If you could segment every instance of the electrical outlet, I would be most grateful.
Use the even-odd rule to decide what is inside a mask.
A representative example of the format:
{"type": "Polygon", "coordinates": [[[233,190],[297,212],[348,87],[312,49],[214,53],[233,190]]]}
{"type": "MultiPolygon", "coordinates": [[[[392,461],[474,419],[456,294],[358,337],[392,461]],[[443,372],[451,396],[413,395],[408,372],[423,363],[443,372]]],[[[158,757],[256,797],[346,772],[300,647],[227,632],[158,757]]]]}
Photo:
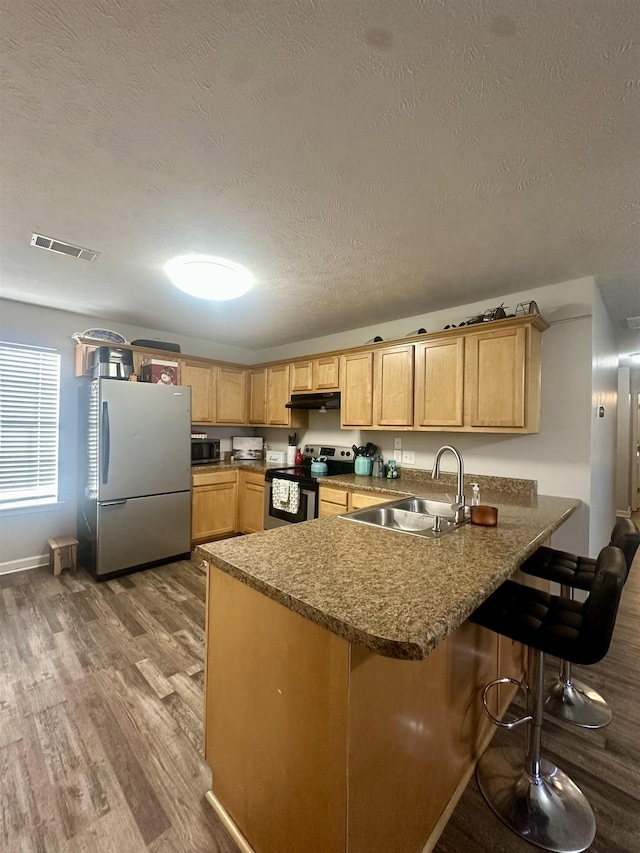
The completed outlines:
{"type": "Polygon", "coordinates": [[[394,450],[394,458],[396,462],[401,463],[402,461],[402,451],[400,450],[394,450]]]}
{"type": "Polygon", "coordinates": [[[401,450],[402,446],[402,438],[400,437],[395,437],[394,440],[394,450],[401,450]]]}
{"type": "Polygon", "coordinates": [[[415,465],[415,452],[411,451],[402,451],[402,464],[411,465],[415,465]]]}

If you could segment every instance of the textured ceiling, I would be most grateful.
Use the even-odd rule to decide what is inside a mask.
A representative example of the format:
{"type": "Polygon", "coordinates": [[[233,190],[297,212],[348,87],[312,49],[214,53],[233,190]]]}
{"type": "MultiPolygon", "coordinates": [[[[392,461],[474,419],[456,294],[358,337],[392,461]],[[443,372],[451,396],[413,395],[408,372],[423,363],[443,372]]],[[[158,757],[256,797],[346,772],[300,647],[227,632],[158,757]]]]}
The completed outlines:
{"type": "Polygon", "coordinates": [[[227,0],[4,0],[1,36],[4,56],[1,292],[7,297],[256,349],[446,307],[590,275],[596,276],[615,321],[640,312],[639,205],[640,29],[637,0],[446,0],[227,0]],[[217,305],[180,294],[167,281],[161,267],[169,257],[193,251],[222,255],[246,264],[259,279],[256,288],[242,299],[217,305]],[[29,247],[33,230],[102,252],[94,265],[29,247]]]}

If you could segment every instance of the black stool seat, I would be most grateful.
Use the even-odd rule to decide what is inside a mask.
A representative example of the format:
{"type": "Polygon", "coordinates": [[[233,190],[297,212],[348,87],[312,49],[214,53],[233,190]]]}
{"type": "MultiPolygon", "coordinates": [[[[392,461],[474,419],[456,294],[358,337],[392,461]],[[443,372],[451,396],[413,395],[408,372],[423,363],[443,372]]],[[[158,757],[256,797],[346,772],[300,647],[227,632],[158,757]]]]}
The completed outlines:
{"type": "Polygon", "coordinates": [[[504,583],[469,617],[471,621],[533,648],[579,664],[594,664],[603,658],[609,646],[620,595],[628,574],[622,551],[608,545],[600,555],[605,554],[611,564],[606,571],[595,572],[589,597],[584,604],[571,599],[553,595],[510,581],[504,583]]]}
{"type": "Polygon", "coordinates": [[[522,572],[567,586],[589,591],[595,576],[596,559],[578,556],[548,547],[542,546],[521,565],[522,572]]]}
{"type": "Polygon", "coordinates": [[[544,653],[551,653],[573,663],[592,664],[602,660],[609,648],[621,595],[628,572],[623,550],[608,545],[599,554],[587,600],[583,603],[508,581],[502,584],[468,619],[473,622],[528,646],[528,658],[526,690],[527,714],[506,724],[493,716],[486,702],[487,691],[494,686],[514,679],[497,679],[486,686],[483,692],[484,709],[497,725],[508,728],[527,723],[526,749],[523,761],[516,750],[492,747],[483,754],[476,768],[478,785],[487,802],[502,821],[523,839],[555,853],[579,853],[590,846],[595,836],[596,826],[592,809],[581,791],[566,773],[541,756],[541,735],[544,712],[544,653]]]}
{"type": "MultiPolygon", "coordinates": [[[[588,557],[577,556],[568,552],[542,546],[522,564],[521,569],[524,573],[561,584],[561,585],[589,591],[595,576],[596,560],[588,557]]],[[[640,544],[640,531],[630,519],[623,518],[618,521],[612,531],[610,544],[619,548],[623,551],[628,570],[640,544]]]]}
{"type": "MultiPolygon", "coordinates": [[[[590,686],[573,678],[571,661],[561,658],[559,677],[548,683],[546,690],[545,711],[575,726],[587,728],[602,728],[610,723],[612,716],[611,710],[604,698],[590,686]]],[[[541,547],[521,565],[522,573],[559,583],[563,597],[573,598],[575,588],[590,591],[596,575],[596,560],[547,547],[541,547]]],[[[618,519],[612,531],[610,544],[622,550],[629,571],[640,542],[640,532],[631,519],[618,519]]]]}

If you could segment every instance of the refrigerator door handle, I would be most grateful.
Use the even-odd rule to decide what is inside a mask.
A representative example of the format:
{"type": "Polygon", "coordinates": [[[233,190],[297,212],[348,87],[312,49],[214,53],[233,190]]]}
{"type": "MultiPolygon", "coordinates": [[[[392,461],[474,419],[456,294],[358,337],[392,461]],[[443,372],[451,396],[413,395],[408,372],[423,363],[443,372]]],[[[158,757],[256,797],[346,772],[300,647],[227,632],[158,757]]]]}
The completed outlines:
{"type": "Polygon", "coordinates": [[[124,505],[129,501],[126,499],[122,499],[119,500],[101,501],[99,505],[103,507],[108,506],[124,505]]]}
{"type": "Polygon", "coordinates": [[[108,403],[103,401],[102,408],[102,426],[103,442],[102,447],[103,451],[102,456],[102,483],[107,484],[108,480],[110,453],[110,442],[109,419],[108,403]]]}

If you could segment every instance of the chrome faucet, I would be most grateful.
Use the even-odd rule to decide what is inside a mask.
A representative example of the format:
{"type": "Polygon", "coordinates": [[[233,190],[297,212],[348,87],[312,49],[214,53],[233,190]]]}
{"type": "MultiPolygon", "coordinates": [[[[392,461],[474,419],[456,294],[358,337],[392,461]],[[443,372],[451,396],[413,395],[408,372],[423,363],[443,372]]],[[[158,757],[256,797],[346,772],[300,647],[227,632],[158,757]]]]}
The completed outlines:
{"type": "Polygon", "coordinates": [[[440,463],[441,457],[445,451],[451,451],[457,462],[457,492],[454,505],[455,509],[455,522],[459,523],[464,520],[465,508],[465,497],[463,492],[464,468],[463,460],[459,451],[454,447],[450,445],[441,446],[437,452],[435,458],[432,471],[432,479],[438,479],[440,474],[440,463]]]}

